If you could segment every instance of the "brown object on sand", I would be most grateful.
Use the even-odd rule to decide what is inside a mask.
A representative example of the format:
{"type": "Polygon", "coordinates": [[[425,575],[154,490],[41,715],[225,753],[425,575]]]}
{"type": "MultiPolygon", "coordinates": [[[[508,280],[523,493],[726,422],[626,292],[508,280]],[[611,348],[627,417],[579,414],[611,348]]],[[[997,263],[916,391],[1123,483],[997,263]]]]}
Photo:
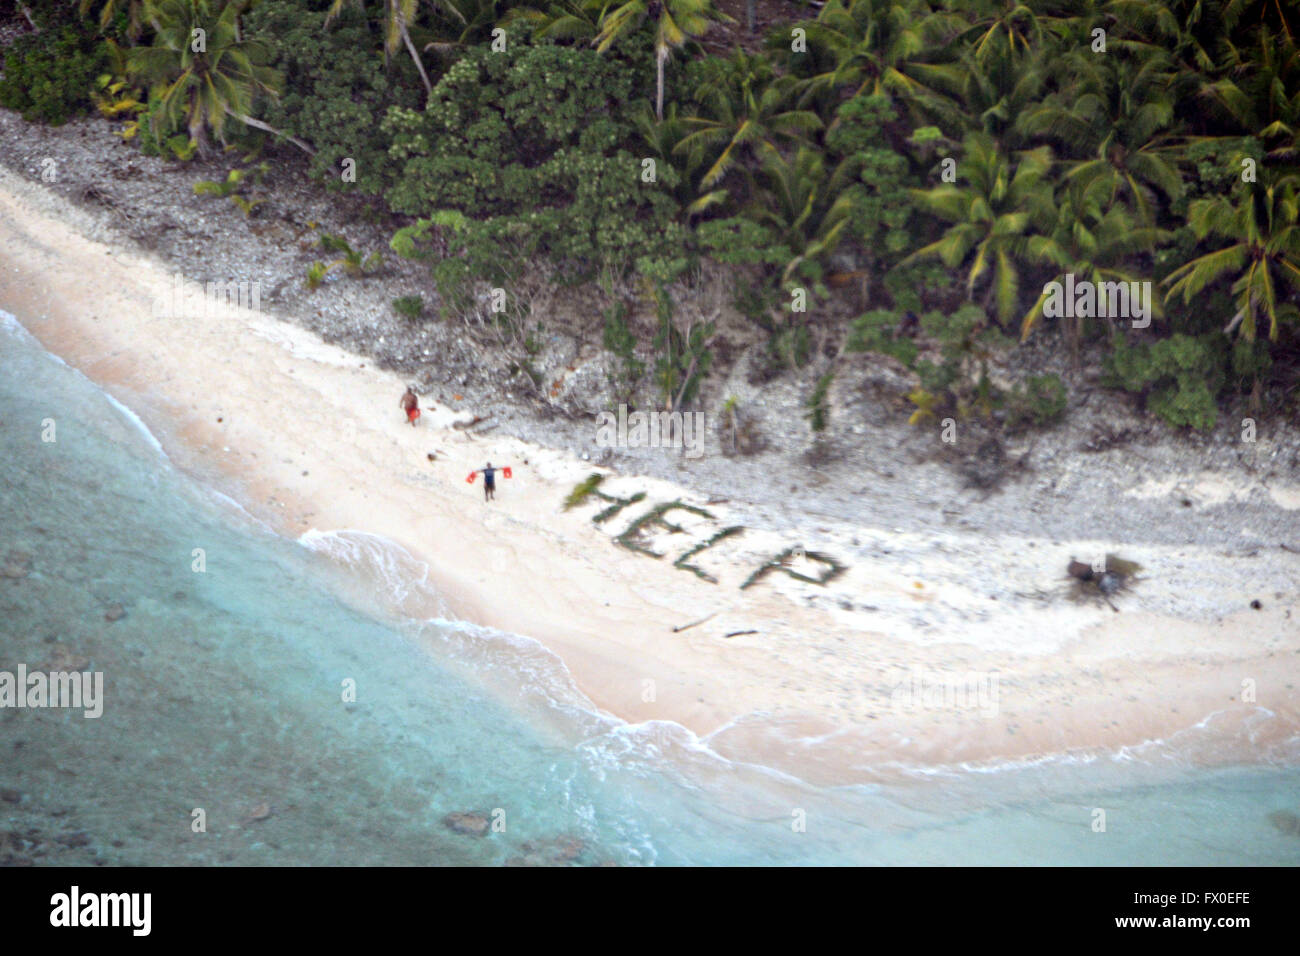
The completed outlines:
{"type": "Polygon", "coordinates": [[[1092,580],[1094,573],[1093,568],[1088,564],[1071,558],[1067,567],[1067,571],[1069,575],[1082,581],[1088,581],[1092,580]]]}

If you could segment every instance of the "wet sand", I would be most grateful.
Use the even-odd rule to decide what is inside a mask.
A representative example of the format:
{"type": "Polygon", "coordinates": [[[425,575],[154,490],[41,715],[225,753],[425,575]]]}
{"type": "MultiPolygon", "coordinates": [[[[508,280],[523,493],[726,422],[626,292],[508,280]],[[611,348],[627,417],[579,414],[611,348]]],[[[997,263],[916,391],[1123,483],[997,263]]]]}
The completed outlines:
{"type": "MultiPolygon", "coordinates": [[[[1300,555],[1278,548],[1251,554],[1093,541],[1084,533],[1070,541],[962,533],[920,535],[811,517],[798,536],[753,526],[702,554],[696,562],[719,580],[716,585],[672,565],[673,559],[728,525],[728,510],[658,479],[611,474],[602,489],[625,497],[642,490],[648,497],[601,526],[590,520],[605,502],[562,510],[567,492],[596,468],[530,442],[453,428],[484,409],[427,407],[418,428],[409,428],[397,403],[406,383],[274,316],[230,308],[173,317],[155,317],[151,304],[172,275],[144,253],[91,241],[70,225],[61,201],[6,171],[0,175],[0,300],[43,344],[139,414],[178,467],[216,486],[285,536],[352,528],[385,537],[425,563],[450,615],[535,638],[561,658],[578,686],[597,706],[632,722],[663,720],[683,724],[724,756],[761,762],[823,784],[872,780],[900,765],[947,765],[1132,747],[1201,727],[1206,761],[1251,762],[1300,730],[1296,686],[1300,679],[1300,555]],[[1143,578],[1117,605],[1067,600],[1064,562],[1117,546],[1144,567],[1143,578]],[[761,563],[795,544],[837,556],[847,570],[824,587],[775,572],[745,591],[739,587],[761,563]],[[708,510],[713,517],[668,516],[687,530],[648,541],[664,558],[628,551],[612,539],[652,504],[677,499],[708,510]],[[487,461],[514,467],[491,505],[464,477],[487,461]],[[925,682],[958,686],[958,699],[926,694],[925,682]]],[[[1294,488],[1268,489],[1279,507],[1300,506],[1294,488]]],[[[791,569],[816,576],[823,566],[804,560],[791,569]]]]}

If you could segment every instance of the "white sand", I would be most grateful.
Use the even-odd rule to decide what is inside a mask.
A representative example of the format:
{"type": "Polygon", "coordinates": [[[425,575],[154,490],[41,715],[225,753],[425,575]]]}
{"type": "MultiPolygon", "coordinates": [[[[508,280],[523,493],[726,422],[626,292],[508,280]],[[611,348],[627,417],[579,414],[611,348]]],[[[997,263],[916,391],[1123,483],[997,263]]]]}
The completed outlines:
{"type": "MultiPolygon", "coordinates": [[[[816,519],[801,540],[754,527],[697,557],[716,585],[672,566],[671,560],[729,523],[726,505],[707,505],[713,520],[674,513],[687,533],[654,537],[661,560],[628,551],[611,540],[652,504],[678,498],[701,507],[705,502],[659,480],[614,474],[602,490],[648,497],[602,527],[590,522],[604,501],[563,512],[564,495],[593,469],[584,462],[494,433],[475,438],[449,426],[483,409],[437,407],[410,429],[397,405],[404,382],[284,321],[231,309],[209,317],[153,318],[150,300],[171,277],[164,267],[136,251],[103,246],[77,231],[78,211],[9,172],[0,174],[0,301],[44,344],[139,414],[181,468],[215,483],[285,535],[353,528],[388,538],[428,563],[452,614],[535,638],[563,658],[579,688],[601,707],[631,721],[671,720],[689,727],[723,755],[759,760],[820,781],[868,780],[892,763],[955,763],[1138,744],[1210,721],[1220,742],[1239,741],[1243,720],[1270,713],[1259,747],[1298,732],[1296,683],[1300,680],[1300,556],[1279,549],[1248,556],[1087,540],[1060,542],[967,534],[913,535],[816,519]],[[1118,600],[1123,612],[1065,601],[1064,563],[1073,555],[1089,558],[1115,549],[1144,565],[1144,581],[1118,600]],[[917,668],[955,680],[969,673],[999,676],[996,714],[961,706],[901,706],[894,692],[917,668]],[[873,548],[826,588],[775,573],[745,592],[738,587],[759,564],[793,544],[848,559],[852,539],[873,548]],[[488,460],[515,468],[490,506],[464,476],[488,460]],[[1246,680],[1254,681],[1256,701],[1240,700],[1246,680]],[[707,617],[707,622],[676,634],[672,628],[707,617]]],[[[1200,504],[1245,493],[1192,476],[1158,476],[1136,494],[1169,494],[1189,488],[1200,504]]],[[[1284,508],[1300,504],[1296,488],[1260,489],[1284,508]]],[[[1209,746],[1206,759],[1251,759],[1244,751],[1209,746]]],[[[817,575],[822,567],[804,560],[791,569],[817,575]]]]}

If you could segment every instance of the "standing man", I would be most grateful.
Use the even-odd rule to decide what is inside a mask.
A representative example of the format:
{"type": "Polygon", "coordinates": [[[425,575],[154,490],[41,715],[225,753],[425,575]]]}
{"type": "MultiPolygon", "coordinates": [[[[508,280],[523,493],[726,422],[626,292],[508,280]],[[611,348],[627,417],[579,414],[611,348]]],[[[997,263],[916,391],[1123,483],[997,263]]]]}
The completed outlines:
{"type": "Polygon", "coordinates": [[[489,461],[486,466],[482,471],[484,481],[485,501],[494,500],[495,486],[495,474],[496,470],[489,461]]]}
{"type": "Polygon", "coordinates": [[[409,423],[414,427],[420,415],[419,404],[418,397],[409,385],[407,389],[400,400],[400,405],[407,415],[409,423]]]}
{"type": "Polygon", "coordinates": [[[480,473],[483,475],[484,480],[485,502],[494,500],[496,471],[501,471],[507,479],[512,477],[512,470],[510,466],[495,468],[489,461],[486,466],[479,471],[470,472],[466,479],[467,482],[472,484],[480,473]]]}

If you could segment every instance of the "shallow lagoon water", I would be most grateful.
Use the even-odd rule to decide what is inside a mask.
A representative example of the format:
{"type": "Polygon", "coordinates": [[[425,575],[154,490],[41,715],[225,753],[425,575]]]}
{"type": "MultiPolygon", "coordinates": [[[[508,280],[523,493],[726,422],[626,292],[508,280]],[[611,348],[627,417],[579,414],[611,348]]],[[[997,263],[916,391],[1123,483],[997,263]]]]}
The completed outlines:
{"type": "Polygon", "coordinates": [[[46,352],[9,316],[0,314],[0,560],[13,551],[31,556],[28,576],[0,581],[0,670],[77,668],[104,672],[106,698],[101,719],[66,710],[0,710],[0,787],[22,793],[20,804],[0,803],[0,830],[34,825],[85,833],[84,852],[108,864],[821,864],[1294,864],[1300,862],[1300,839],[1269,824],[1269,813],[1300,810],[1300,745],[1294,739],[1265,753],[1240,740],[1241,766],[1203,769],[1192,758],[1195,740],[1152,744],[1134,753],[1065,756],[1003,767],[906,769],[894,785],[818,789],[761,767],[727,763],[681,727],[663,722],[631,726],[597,710],[574,688],[561,662],[534,641],[446,619],[423,567],[382,540],[354,532],[312,534],[297,542],[275,535],[203,481],[177,471],[137,418],[83,376],[46,352]],[[477,837],[448,829],[446,815],[482,813],[505,827],[477,837]],[[41,441],[46,419],[54,419],[56,441],[41,441]],[[1106,812],[1105,833],[1092,828],[1098,807],[1106,812]],[[206,832],[193,829],[196,808],[204,812],[206,832]],[[127,612],[117,621],[104,618],[114,603],[127,612]],[[202,549],[206,570],[194,570],[196,548],[202,549]]]}

